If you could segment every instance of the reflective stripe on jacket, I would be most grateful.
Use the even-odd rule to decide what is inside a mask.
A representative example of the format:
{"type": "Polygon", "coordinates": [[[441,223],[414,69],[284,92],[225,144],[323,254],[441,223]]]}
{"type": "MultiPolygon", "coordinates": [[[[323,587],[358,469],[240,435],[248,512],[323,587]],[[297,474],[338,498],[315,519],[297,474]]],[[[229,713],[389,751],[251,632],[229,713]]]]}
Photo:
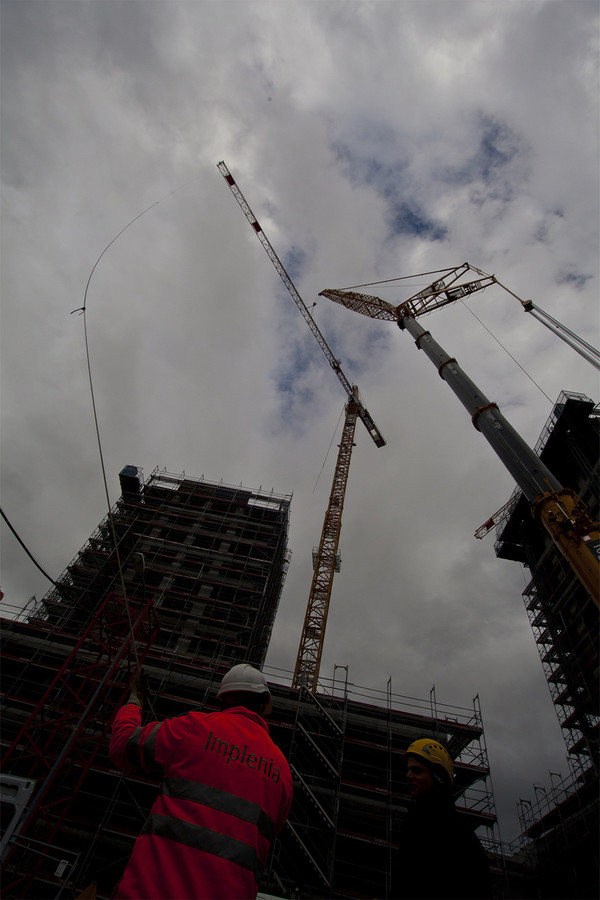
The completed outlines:
{"type": "Polygon", "coordinates": [[[140,727],[141,709],[129,704],[118,711],[111,734],[110,757],[114,764],[126,771],[163,776],[160,791],[117,890],[119,900],[163,900],[167,898],[202,900],[255,898],[258,881],[267,862],[271,842],[288,817],[292,796],[292,778],[286,759],[270,738],[267,725],[260,716],[240,706],[217,713],[192,712],[184,716],[140,727]]]}

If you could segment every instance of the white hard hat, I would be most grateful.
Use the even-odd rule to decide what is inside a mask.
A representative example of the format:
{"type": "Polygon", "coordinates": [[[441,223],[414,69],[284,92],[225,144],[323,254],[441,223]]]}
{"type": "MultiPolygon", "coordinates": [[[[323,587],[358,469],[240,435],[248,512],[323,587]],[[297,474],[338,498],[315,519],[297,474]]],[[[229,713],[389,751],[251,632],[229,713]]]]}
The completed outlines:
{"type": "Polygon", "coordinates": [[[233,692],[243,692],[261,694],[267,693],[270,698],[270,692],[263,675],[261,672],[248,664],[239,664],[234,666],[224,675],[217,693],[217,697],[233,692]]]}

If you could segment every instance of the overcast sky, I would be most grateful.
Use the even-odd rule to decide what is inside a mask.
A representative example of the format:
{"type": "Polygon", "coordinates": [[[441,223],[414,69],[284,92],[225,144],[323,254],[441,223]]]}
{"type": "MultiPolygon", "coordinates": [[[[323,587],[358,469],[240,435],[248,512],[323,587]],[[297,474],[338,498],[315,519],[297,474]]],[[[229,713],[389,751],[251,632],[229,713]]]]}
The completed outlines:
{"type": "MultiPolygon", "coordinates": [[[[112,504],[119,495],[118,471],[127,464],[258,488],[293,494],[290,539],[293,556],[267,663],[293,670],[310,586],[312,547],[318,544],[331,484],[345,394],[215,165],[224,158],[308,306],[323,289],[394,278],[470,261],[598,346],[598,3],[587,0],[314,2],[1,0],[2,49],[2,506],[27,546],[53,578],[58,577],[107,512],[85,358],[83,300],[89,274],[102,251],[133,218],[150,207],[104,254],[89,285],[86,316],[96,403],[112,504]]],[[[549,770],[567,775],[565,749],[520,594],[529,580],[519,564],[495,559],[492,536],[476,542],[473,531],[505,503],[515,485],[430,362],[394,324],[373,322],[320,298],[312,312],[350,380],[356,382],[388,445],[379,450],[358,423],[341,535],[342,571],[336,578],[321,672],[331,677],[334,665],[349,665],[349,681],[372,687],[427,699],[433,684],[439,702],[468,707],[479,694],[503,837],[510,840],[518,831],[515,803],[549,782],[549,770]]],[[[597,372],[496,287],[427,317],[427,327],[532,446],[562,388],[600,399],[597,372]]],[[[7,612],[49,586],[2,524],[2,584],[7,612]]],[[[380,295],[397,304],[428,283],[420,279],[387,289],[380,295]]]]}

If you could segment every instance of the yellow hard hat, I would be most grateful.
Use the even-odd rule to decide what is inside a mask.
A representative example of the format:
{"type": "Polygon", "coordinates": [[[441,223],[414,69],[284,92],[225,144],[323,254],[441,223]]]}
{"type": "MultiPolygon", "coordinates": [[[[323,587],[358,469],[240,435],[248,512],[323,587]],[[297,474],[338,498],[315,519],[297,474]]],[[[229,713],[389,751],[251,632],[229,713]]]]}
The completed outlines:
{"type": "Polygon", "coordinates": [[[427,738],[423,738],[415,741],[405,750],[405,755],[414,755],[419,756],[426,760],[429,764],[437,766],[442,766],[448,775],[451,783],[453,780],[453,775],[454,771],[453,762],[445,747],[438,742],[427,738]]]}

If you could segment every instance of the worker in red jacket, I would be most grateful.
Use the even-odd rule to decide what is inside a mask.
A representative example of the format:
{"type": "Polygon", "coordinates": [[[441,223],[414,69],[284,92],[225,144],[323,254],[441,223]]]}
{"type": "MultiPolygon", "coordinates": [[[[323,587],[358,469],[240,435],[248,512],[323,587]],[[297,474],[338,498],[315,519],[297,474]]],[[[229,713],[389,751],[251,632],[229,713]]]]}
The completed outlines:
{"type": "Polygon", "coordinates": [[[160,791],[114,896],[120,900],[246,900],[257,896],[258,883],[267,862],[271,842],[287,821],[292,799],[292,777],[286,759],[270,737],[264,717],[272,711],[271,695],[261,672],[246,663],[234,666],[223,678],[217,694],[223,710],[210,713],[192,711],[186,715],[141,726],[141,692],[134,679],[128,704],[118,710],[113,726],[109,750],[112,763],[126,771],[162,776],[160,791]]]}

